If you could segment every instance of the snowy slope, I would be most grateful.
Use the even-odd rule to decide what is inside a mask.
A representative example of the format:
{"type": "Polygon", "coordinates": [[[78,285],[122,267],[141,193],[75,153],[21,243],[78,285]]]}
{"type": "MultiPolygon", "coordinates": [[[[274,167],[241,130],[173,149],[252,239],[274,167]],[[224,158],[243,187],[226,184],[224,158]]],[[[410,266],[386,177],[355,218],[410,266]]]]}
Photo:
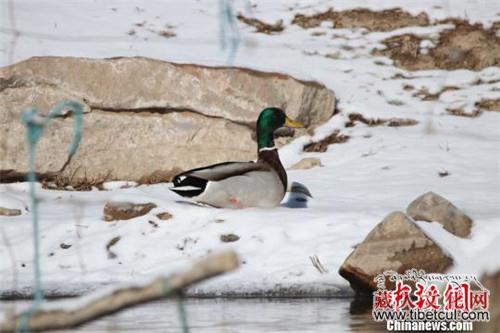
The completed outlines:
{"type": "MultiPolygon", "coordinates": [[[[70,192],[39,190],[42,232],[42,265],[44,286],[54,293],[81,293],[104,284],[139,281],[173,271],[208,253],[232,247],[241,255],[242,268],[236,272],[200,285],[190,292],[243,294],[276,291],[315,294],[345,295],[350,293],[348,285],[337,273],[338,268],[357,243],[390,212],[404,209],[414,198],[427,191],[433,191],[449,199],[475,220],[472,240],[455,241],[440,233],[432,223],[421,226],[456,256],[456,260],[476,273],[499,266],[500,206],[500,113],[487,111],[477,118],[456,117],[446,114],[445,108],[461,107],[469,112],[480,97],[499,98],[500,68],[487,68],[478,72],[464,70],[408,72],[394,67],[390,59],[369,55],[372,48],[381,47],[380,41],[395,34],[410,32],[430,38],[449,25],[410,27],[384,33],[331,28],[326,25],[308,31],[289,23],[295,13],[313,13],[330,7],[329,1],[303,1],[291,7],[288,1],[260,1],[252,11],[258,17],[269,22],[284,18],[286,28],[283,33],[271,36],[253,33],[254,28],[239,24],[242,43],[234,64],[263,70],[288,73],[299,78],[321,81],[338,95],[340,112],[311,137],[301,137],[279,151],[284,164],[289,166],[305,157],[319,157],[324,167],[289,171],[289,180],[304,183],[314,196],[305,208],[291,208],[285,201],[279,208],[234,210],[206,208],[186,203],[168,190],[168,184],[88,192],[70,192]],[[110,199],[157,203],[158,207],[146,216],[127,221],[112,223],[102,221],[102,207],[110,199]],[[347,115],[353,111],[367,117],[416,119],[420,124],[408,127],[367,127],[361,124],[346,129],[347,115]],[[304,153],[301,149],[304,143],[324,137],[336,129],[351,137],[347,143],[331,145],[326,153],[304,153]],[[403,88],[406,84],[436,92],[448,85],[458,86],[459,90],[445,92],[436,101],[424,101],[403,88]],[[494,250],[485,266],[472,267],[466,264],[487,247],[494,250]],[[122,238],[112,249],[118,258],[108,258],[105,244],[116,235],[122,238]],[[329,272],[323,275],[313,267],[309,258],[315,254],[329,272]],[[219,236],[228,233],[237,234],[241,239],[232,243],[221,243],[219,236]],[[159,221],[155,215],[165,210],[175,216],[167,221],[159,221]],[[447,170],[450,176],[438,177],[441,170],[447,170]],[[326,33],[320,36],[311,36],[312,31],[326,33]],[[334,59],[323,56],[331,53],[338,54],[334,59]],[[491,83],[476,85],[478,79],[491,83]],[[395,74],[403,74],[405,79],[395,78],[395,74]],[[63,250],[61,243],[72,246],[63,250]]],[[[15,45],[12,61],[18,61],[36,55],[55,55],[103,57],[139,55],[179,62],[215,65],[227,64],[227,54],[218,48],[217,1],[197,1],[109,1],[103,4],[87,1],[15,1],[16,28],[23,33],[14,42],[10,32],[6,1],[1,3],[0,65],[9,63],[8,52],[15,45]],[[157,34],[171,24],[176,37],[166,39],[157,34]]],[[[0,217],[0,292],[12,289],[28,292],[32,283],[31,214],[26,210],[20,217],[0,217]]],[[[336,10],[351,7],[391,8],[402,2],[402,7],[415,14],[424,9],[433,20],[456,15],[491,25],[500,9],[494,1],[453,1],[401,1],[395,2],[365,1],[334,1],[336,10]]],[[[28,206],[27,184],[0,185],[1,200],[28,206]]]]}

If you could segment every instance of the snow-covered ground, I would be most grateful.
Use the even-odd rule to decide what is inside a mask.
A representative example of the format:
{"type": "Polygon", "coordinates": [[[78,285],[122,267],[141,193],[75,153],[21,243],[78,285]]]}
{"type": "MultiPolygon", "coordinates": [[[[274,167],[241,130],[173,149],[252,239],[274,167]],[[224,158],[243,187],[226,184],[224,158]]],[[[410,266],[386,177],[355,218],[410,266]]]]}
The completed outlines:
{"type": "MultiPolygon", "coordinates": [[[[290,74],[298,78],[318,80],[337,93],[339,114],[309,137],[299,138],[279,151],[286,167],[306,157],[320,157],[323,167],[288,172],[289,179],[306,185],[314,196],[304,208],[294,208],[284,200],[282,206],[272,209],[227,210],[202,207],[184,202],[163,184],[122,189],[111,186],[109,191],[77,192],[38,190],[42,231],[41,245],[43,286],[55,293],[82,293],[105,284],[141,281],[182,268],[192,260],[223,249],[234,248],[241,257],[242,267],[238,271],[199,285],[190,291],[203,294],[285,292],[293,291],[313,294],[348,295],[348,283],[337,274],[338,268],[357,243],[390,212],[405,209],[414,198],[428,191],[433,191],[447,198],[475,220],[471,240],[451,238],[436,224],[418,223],[452,254],[461,269],[473,274],[500,267],[500,112],[485,112],[476,118],[456,117],[445,112],[446,108],[462,108],[469,113],[480,98],[500,98],[500,67],[489,68],[476,72],[465,70],[448,71],[440,70],[408,72],[393,66],[391,59],[371,56],[371,49],[382,47],[381,39],[408,31],[432,39],[449,25],[405,28],[389,32],[371,32],[361,29],[331,29],[327,24],[308,30],[289,24],[296,12],[308,14],[329,8],[330,1],[259,1],[252,11],[255,16],[270,23],[283,18],[286,29],[278,35],[257,34],[252,27],[238,23],[242,42],[233,65],[290,74]],[[110,200],[156,203],[158,207],[145,216],[128,221],[106,222],[102,220],[103,205],[110,200]],[[362,113],[365,117],[412,118],[420,123],[407,127],[368,127],[360,123],[346,129],[344,125],[350,112],[362,113]],[[333,145],[324,153],[304,153],[301,148],[305,143],[325,137],[336,129],[351,137],[346,143],[333,145]],[[406,84],[434,93],[451,84],[460,89],[444,92],[437,100],[425,101],[404,88],[406,84]],[[220,242],[220,234],[236,233],[241,239],[231,243],[220,242]],[[310,256],[317,256],[329,273],[322,274],[311,263],[310,256]],[[106,244],[117,235],[121,238],[111,249],[118,257],[108,258],[106,244]],[[481,252],[484,259],[486,248],[489,254],[482,265],[470,265],[481,252]],[[162,222],[155,215],[166,210],[172,214],[172,219],[162,222]],[[440,171],[447,171],[449,176],[439,177],[440,171]]],[[[0,65],[40,55],[103,57],[138,55],[178,62],[217,65],[227,65],[227,53],[219,50],[218,1],[108,1],[102,4],[91,1],[36,1],[16,0],[15,5],[15,27],[22,34],[14,39],[9,22],[8,1],[0,1],[0,65]],[[157,34],[164,29],[171,29],[177,36],[167,39],[157,34]]],[[[0,291],[14,290],[29,291],[32,285],[32,258],[31,213],[25,209],[20,217],[0,217],[0,291]]],[[[497,20],[500,7],[496,1],[365,1],[334,1],[336,10],[359,6],[380,9],[400,6],[413,13],[425,10],[433,20],[456,15],[488,25],[497,20]]],[[[28,184],[2,184],[0,188],[1,202],[29,207],[28,184]]],[[[244,12],[244,0],[234,2],[244,12]]]]}

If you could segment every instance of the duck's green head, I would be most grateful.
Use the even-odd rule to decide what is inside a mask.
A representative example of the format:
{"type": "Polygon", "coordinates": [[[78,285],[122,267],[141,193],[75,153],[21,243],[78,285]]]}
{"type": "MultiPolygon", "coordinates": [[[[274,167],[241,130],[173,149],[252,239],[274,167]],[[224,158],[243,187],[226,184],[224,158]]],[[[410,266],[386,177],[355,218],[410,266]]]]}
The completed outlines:
{"type": "Polygon", "coordinates": [[[292,120],[286,116],[285,112],[282,109],[274,107],[270,107],[265,109],[261,112],[257,121],[257,133],[258,149],[266,148],[270,148],[274,147],[274,139],[273,134],[276,129],[283,127],[289,127],[293,128],[304,127],[304,124],[301,122],[292,120]]]}

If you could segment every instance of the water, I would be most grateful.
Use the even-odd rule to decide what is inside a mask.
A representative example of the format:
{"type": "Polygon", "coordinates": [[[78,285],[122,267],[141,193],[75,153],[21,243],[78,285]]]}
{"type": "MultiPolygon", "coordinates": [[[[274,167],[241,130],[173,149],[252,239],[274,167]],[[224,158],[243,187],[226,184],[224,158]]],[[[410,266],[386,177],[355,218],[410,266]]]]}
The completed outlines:
{"type": "MultiPolygon", "coordinates": [[[[366,305],[346,298],[300,299],[194,299],[184,300],[191,332],[215,333],[234,332],[265,332],[269,333],[280,332],[385,332],[385,325],[373,321],[371,317],[371,309],[366,305]]],[[[176,301],[160,301],[136,307],[104,318],[80,327],[77,332],[99,333],[110,332],[182,332],[182,326],[180,320],[176,301]]],[[[74,332],[74,329],[62,332],[74,332]]]]}

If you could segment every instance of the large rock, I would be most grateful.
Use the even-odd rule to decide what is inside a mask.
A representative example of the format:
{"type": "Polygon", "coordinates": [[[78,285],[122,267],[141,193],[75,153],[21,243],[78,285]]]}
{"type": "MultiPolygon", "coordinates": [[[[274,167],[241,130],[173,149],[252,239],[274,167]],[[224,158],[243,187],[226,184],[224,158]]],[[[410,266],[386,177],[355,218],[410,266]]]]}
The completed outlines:
{"type": "Polygon", "coordinates": [[[377,289],[374,279],[379,273],[390,270],[402,273],[411,268],[422,269],[429,273],[434,272],[444,272],[453,262],[451,258],[415,224],[413,220],[401,212],[394,212],[389,215],[371,231],[360,245],[349,255],[340,268],[339,273],[350,282],[352,288],[358,291],[372,291],[377,289]]]}
{"type": "MultiPolygon", "coordinates": [[[[61,99],[74,99],[83,103],[85,108],[83,141],[81,147],[65,171],[66,175],[74,177],[139,180],[158,170],[186,169],[205,164],[229,160],[248,160],[256,157],[256,145],[254,139],[255,122],[260,111],[267,106],[284,107],[290,116],[304,121],[309,128],[327,121],[334,113],[335,99],[334,93],[317,83],[297,80],[287,75],[261,72],[238,68],[214,68],[192,65],[182,65],[142,58],[89,59],[61,57],[37,57],[0,69],[0,132],[7,134],[0,137],[0,171],[11,170],[23,173],[27,171],[24,127],[19,121],[23,108],[36,105],[45,115],[61,99]]],[[[36,168],[39,173],[57,172],[66,160],[67,147],[71,141],[72,117],[62,117],[53,122],[38,146],[36,168]]]]}
{"type": "Polygon", "coordinates": [[[470,235],[473,220],[446,199],[432,192],[428,192],[415,199],[407,208],[407,214],[415,220],[431,222],[435,221],[443,225],[444,229],[457,236],[464,238],[470,235]]]}
{"type": "Polygon", "coordinates": [[[474,324],[478,332],[489,333],[493,333],[500,332],[500,270],[495,273],[488,274],[484,274],[481,278],[481,283],[484,287],[490,291],[489,307],[490,315],[490,322],[480,322],[474,324]]]}

